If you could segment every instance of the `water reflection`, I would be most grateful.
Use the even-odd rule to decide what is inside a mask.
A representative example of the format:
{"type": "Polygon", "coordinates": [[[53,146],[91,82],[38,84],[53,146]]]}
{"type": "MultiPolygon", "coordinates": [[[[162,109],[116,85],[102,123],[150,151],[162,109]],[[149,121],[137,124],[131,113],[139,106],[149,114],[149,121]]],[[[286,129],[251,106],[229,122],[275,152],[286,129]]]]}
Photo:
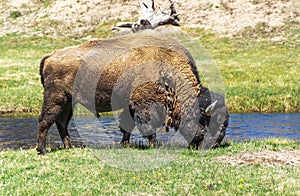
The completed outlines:
{"type": "MultiPolygon", "coordinates": [[[[230,122],[226,137],[226,139],[235,140],[239,140],[259,138],[278,137],[285,138],[300,139],[300,114],[232,114],[230,117],[230,122]]],[[[118,130],[118,122],[112,117],[102,117],[100,121],[96,121],[92,118],[85,118],[73,120],[70,125],[69,131],[73,141],[77,145],[82,145],[83,141],[91,146],[103,145],[115,143],[117,144],[121,139],[122,135],[118,130]],[[79,135],[77,130],[81,133],[79,135]]],[[[4,149],[11,148],[16,149],[21,148],[25,149],[34,147],[36,146],[37,128],[37,119],[33,118],[0,118],[0,149],[4,149]]],[[[62,144],[55,126],[53,126],[49,131],[47,139],[47,143],[55,147],[61,147],[62,144]]],[[[174,136],[178,137],[173,131],[167,134],[162,131],[158,131],[158,137],[162,141],[167,141],[174,136]]],[[[137,129],[135,129],[132,135],[131,141],[147,142],[140,135],[137,129]]]]}

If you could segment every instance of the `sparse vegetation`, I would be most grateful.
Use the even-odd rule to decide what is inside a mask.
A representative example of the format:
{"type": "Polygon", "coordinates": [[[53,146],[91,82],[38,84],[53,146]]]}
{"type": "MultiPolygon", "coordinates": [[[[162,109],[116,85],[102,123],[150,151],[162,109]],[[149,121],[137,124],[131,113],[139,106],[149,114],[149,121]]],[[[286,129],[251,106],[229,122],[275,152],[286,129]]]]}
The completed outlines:
{"type": "Polygon", "coordinates": [[[43,5],[44,8],[46,8],[51,5],[54,1],[55,0],[36,0],[36,2],[42,5],[43,5]]]}
{"type": "Polygon", "coordinates": [[[22,16],[21,12],[17,10],[13,11],[10,12],[10,17],[14,19],[15,19],[22,16]]]}

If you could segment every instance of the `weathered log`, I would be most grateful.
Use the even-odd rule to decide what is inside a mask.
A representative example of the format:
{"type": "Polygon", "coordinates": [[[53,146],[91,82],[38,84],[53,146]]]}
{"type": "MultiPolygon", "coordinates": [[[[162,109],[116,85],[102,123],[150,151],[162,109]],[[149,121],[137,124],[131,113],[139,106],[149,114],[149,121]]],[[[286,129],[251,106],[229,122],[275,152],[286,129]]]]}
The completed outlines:
{"type": "Polygon", "coordinates": [[[151,0],[151,2],[147,3],[140,1],[139,2],[140,8],[141,6],[142,13],[137,22],[121,22],[117,23],[113,29],[114,30],[122,28],[130,28],[134,32],[145,29],[154,29],[159,26],[166,25],[171,24],[169,25],[180,26],[179,22],[180,20],[178,16],[179,15],[176,11],[173,0],[169,0],[170,4],[170,12],[164,11],[158,11],[154,4],[154,0],[151,0]]]}

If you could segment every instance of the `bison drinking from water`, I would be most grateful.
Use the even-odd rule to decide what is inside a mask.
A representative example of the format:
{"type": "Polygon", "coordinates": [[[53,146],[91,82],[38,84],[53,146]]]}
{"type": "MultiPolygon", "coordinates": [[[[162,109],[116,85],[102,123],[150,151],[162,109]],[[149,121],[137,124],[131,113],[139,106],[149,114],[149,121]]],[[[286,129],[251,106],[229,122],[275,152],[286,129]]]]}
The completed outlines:
{"type": "Polygon", "coordinates": [[[38,142],[37,151],[41,154],[46,154],[46,136],[50,127],[55,123],[65,147],[72,147],[67,128],[73,113],[73,106],[78,102],[97,115],[97,113],[122,109],[120,116],[120,129],[123,133],[122,144],[128,143],[131,132],[136,125],[143,136],[148,137],[150,144],[156,145],[156,138],[155,129],[164,125],[167,132],[171,127],[180,132],[189,144],[198,147],[205,138],[208,132],[213,134],[211,138],[215,138],[211,146],[218,145],[224,136],[228,121],[228,115],[223,96],[211,92],[201,84],[195,63],[191,55],[181,44],[165,36],[144,32],[145,33],[130,34],[123,36],[102,40],[94,40],[80,45],[59,50],[43,57],[40,64],[40,72],[42,84],[44,88],[44,102],[38,120],[38,142]],[[213,123],[211,118],[215,119],[213,123]]]}

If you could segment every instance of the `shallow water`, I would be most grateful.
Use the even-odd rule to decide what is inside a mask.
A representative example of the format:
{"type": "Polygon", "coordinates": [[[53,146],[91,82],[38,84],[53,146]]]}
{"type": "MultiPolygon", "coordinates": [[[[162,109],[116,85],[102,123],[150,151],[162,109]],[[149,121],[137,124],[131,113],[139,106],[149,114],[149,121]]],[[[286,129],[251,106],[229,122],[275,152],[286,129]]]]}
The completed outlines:
{"type": "MultiPolygon", "coordinates": [[[[226,135],[226,139],[231,140],[239,140],[274,137],[296,139],[300,139],[300,114],[231,114],[229,125],[226,135]]],[[[117,144],[121,139],[122,135],[118,130],[118,122],[112,117],[102,117],[100,121],[95,118],[74,118],[70,124],[69,130],[72,140],[76,145],[81,145],[84,143],[89,146],[93,146],[113,144],[117,144]]],[[[21,148],[25,149],[37,146],[36,145],[37,129],[37,119],[33,118],[0,118],[0,149],[17,149],[21,148]]],[[[47,139],[48,144],[58,147],[62,145],[61,141],[55,126],[53,126],[49,131],[47,139]]],[[[158,131],[158,138],[162,141],[169,141],[173,136],[177,137],[177,134],[174,136],[174,131],[170,131],[168,134],[164,133],[163,130],[158,131]]],[[[143,143],[147,141],[141,137],[137,129],[135,129],[131,137],[131,141],[137,141],[143,143]]]]}
{"type": "Polygon", "coordinates": [[[300,139],[300,113],[295,114],[234,114],[230,116],[230,122],[229,127],[226,138],[228,139],[241,140],[257,138],[263,138],[274,137],[281,138],[300,139]]]}

